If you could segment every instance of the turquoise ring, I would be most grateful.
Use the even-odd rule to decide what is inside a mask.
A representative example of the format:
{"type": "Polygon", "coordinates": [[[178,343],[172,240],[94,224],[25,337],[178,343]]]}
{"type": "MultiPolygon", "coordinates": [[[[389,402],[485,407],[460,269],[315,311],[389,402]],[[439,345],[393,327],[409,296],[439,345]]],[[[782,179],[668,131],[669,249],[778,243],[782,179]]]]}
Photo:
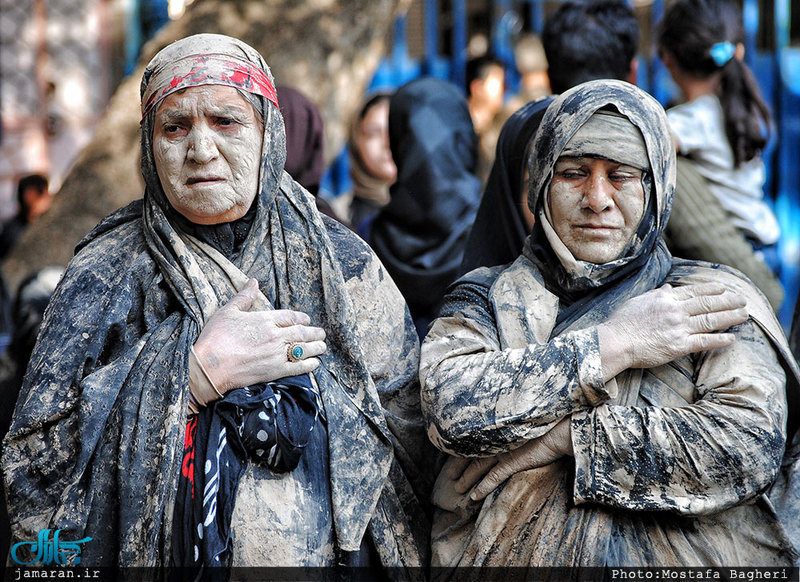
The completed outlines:
{"type": "Polygon", "coordinates": [[[288,345],[287,352],[287,357],[290,362],[296,362],[302,360],[304,355],[304,350],[302,346],[296,343],[288,345]]]}

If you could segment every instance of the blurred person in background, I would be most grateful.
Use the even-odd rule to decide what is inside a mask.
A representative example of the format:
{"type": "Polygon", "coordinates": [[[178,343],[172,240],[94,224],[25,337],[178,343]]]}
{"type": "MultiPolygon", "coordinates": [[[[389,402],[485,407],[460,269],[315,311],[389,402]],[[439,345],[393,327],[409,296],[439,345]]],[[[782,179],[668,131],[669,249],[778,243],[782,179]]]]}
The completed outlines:
{"type": "Polygon", "coordinates": [[[349,174],[352,184],[352,190],[341,195],[332,202],[333,207],[351,226],[355,231],[364,236],[369,228],[368,224],[390,200],[390,187],[397,178],[397,168],[393,160],[389,140],[389,106],[392,93],[382,91],[370,95],[365,98],[350,125],[348,137],[347,149],[349,157],[349,174]]]}
{"type": "Polygon", "coordinates": [[[475,131],[479,138],[479,161],[477,173],[480,178],[485,181],[493,160],[497,140],[502,122],[501,115],[504,106],[505,86],[505,72],[502,62],[491,54],[486,54],[468,60],[466,64],[465,77],[467,99],[470,113],[475,131]]]}
{"type": "Polygon", "coordinates": [[[516,67],[520,75],[519,91],[507,98],[504,110],[504,119],[508,119],[516,111],[527,104],[551,94],[550,84],[547,71],[548,67],[547,59],[541,39],[539,35],[529,33],[521,36],[514,46],[514,58],[516,67]]]}
{"type": "Polygon", "coordinates": [[[511,263],[520,255],[525,241],[533,226],[534,218],[527,206],[528,159],[530,147],[546,110],[553,99],[552,95],[528,103],[514,113],[504,125],[498,140],[496,155],[465,250],[461,270],[462,274],[483,266],[487,267],[511,263]]]}
{"type": "Polygon", "coordinates": [[[404,296],[420,336],[424,336],[428,324],[437,313],[446,288],[457,278],[469,230],[474,221],[481,194],[480,181],[477,177],[478,139],[474,131],[467,102],[459,89],[451,83],[436,78],[422,78],[410,82],[398,89],[391,98],[389,117],[389,134],[392,156],[397,167],[397,179],[390,189],[391,200],[373,220],[367,239],[404,296]]]}
{"type": "MultiPolygon", "coordinates": [[[[50,208],[53,198],[49,190],[49,181],[43,174],[31,174],[23,177],[18,181],[17,194],[17,212],[11,219],[4,223],[0,232],[0,261],[4,261],[15,247],[26,229],[38,221],[43,214],[50,208]]],[[[0,354],[8,346],[13,330],[13,307],[12,302],[13,290],[9,289],[4,276],[0,275],[0,354]]]]}
{"type": "Polygon", "coordinates": [[[638,69],[637,53],[639,40],[639,28],[632,6],[624,0],[570,0],[562,3],[545,21],[541,38],[548,65],[548,77],[552,92],[557,94],[586,81],[596,79],[620,79],[636,84],[638,69]]]}
{"type": "Polygon", "coordinates": [[[301,92],[293,88],[285,86],[277,86],[277,92],[286,131],[286,162],[284,168],[295,180],[315,197],[315,203],[319,211],[336,220],[340,220],[328,202],[319,196],[319,189],[324,169],[324,122],[317,106],[301,92]]]}
{"type": "Polygon", "coordinates": [[[15,245],[22,234],[29,226],[37,221],[50,207],[52,203],[52,197],[50,193],[48,179],[42,174],[32,174],[23,177],[18,181],[17,194],[17,200],[18,208],[16,214],[8,221],[4,223],[0,235],[0,260],[6,258],[15,245]]]}
{"type": "Polygon", "coordinates": [[[706,181],[711,191],[725,210],[729,219],[742,233],[759,256],[776,272],[779,266],[776,244],[780,236],[780,228],[776,216],[764,197],[766,174],[763,152],[768,142],[772,125],[770,113],[753,73],[744,61],[744,33],[740,9],[729,0],[676,0],[668,4],[658,30],[659,54],[681,94],[682,102],[669,108],[667,113],[678,153],[689,161],[706,181]]]}

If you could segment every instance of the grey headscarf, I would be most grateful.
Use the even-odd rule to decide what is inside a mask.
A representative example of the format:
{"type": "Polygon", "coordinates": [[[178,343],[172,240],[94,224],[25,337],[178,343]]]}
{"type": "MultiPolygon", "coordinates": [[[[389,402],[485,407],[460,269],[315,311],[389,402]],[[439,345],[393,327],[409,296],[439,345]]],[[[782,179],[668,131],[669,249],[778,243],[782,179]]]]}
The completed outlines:
{"type": "MultiPolygon", "coordinates": [[[[529,181],[528,204],[538,219],[525,247],[526,256],[540,267],[549,289],[568,303],[588,293],[607,288],[643,270],[660,282],[669,270],[671,258],[662,240],[662,234],[668,217],[675,186],[675,152],[671,142],[668,124],[663,108],[654,98],[632,84],[614,80],[598,80],[585,83],[571,89],[560,96],[548,108],[534,142],[529,160],[530,177],[529,181]],[[556,162],[577,132],[600,110],[607,110],[620,115],[641,132],[650,167],[643,177],[647,206],[638,228],[627,250],[620,258],[602,265],[576,260],[566,267],[553,250],[544,231],[544,203],[556,162]]],[[[641,141],[632,140],[629,147],[639,149],[641,141]]],[[[637,160],[637,154],[632,152],[624,161],[637,160]]],[[[608,147],[613,156],[614,148],[608,147]]]]}

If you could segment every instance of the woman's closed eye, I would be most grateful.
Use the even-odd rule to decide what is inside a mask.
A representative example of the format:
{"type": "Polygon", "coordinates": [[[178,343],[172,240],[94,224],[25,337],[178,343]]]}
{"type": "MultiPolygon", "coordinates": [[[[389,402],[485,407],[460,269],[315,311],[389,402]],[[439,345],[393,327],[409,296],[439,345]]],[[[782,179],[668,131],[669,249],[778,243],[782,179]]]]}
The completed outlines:
{"type": "Polygon", "coordinates": [[[587,176],[587,172],[578,169],[574,169],[565,169],[560,171],[556,171],[556,175],[566,180],[575,180],[584,178],[587,176]]]}
{"type": "Polygon", "coordinates": [[[609,180],[613,182],[626,182],[632,180],[641,180],[642,176],[641,172],[629,171],[615,171],[608,174],[609,180]]]}

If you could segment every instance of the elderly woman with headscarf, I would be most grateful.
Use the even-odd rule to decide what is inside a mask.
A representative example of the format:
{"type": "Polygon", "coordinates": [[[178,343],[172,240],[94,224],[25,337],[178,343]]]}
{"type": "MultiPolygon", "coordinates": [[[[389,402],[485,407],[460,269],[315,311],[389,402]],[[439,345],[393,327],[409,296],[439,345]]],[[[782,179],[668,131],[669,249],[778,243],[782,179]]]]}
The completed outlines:
{"type": "Polygon", "coordinates": [[[473,270],[453,286],[423,345],[420,370],[423,406],[433,444],[452,456],[435,485],[434,564],[442,566],[787,566],[797,561],[798,523],[798,410],[786,408],[798,404],[798,370],[768,303],[753,285],[726,267],[671,258],[661,238],[673,195],[675,157],[663,107],[636,86],[616,81],[591,81],[562,94],[549,106],[532,146],[528,202],[537,220],[520,257],[512,265],[473,270]]]}
{"type": "MultiPolygon", "coordinates": [[[[313,198],[284,171],[285,135],[272,75],[262,57],[248,45],[229,37],[204,33],[181,40],[160,51],[147,66],[142,83],[142,170],[146,188],[143,198],[106,218],[82,241],[51,302],[12,423],[3,460],[15,541],[36,540],[40,529],[58,530],[61,542],[80,542],[80,566],[309,566],[364,565],[417,566],[425,562],[425,516],[417,499],[425,496],[425,479],[414,460],[425,451],[416,380],[418,341],[402,297],[368,247],[344,227],[316,213],[313,198]]],[[[18,547],[18,558],[29,560],[24,548],[18,547]]]]}
{"type": "Polygon", "coordinates": [[[428,325],[438,312],[447,286],[457,278],[469,230],[473,223],[481,195],[481,184],[476,175],[478,159],[478,139],[474,131],[466,99],[454,84],[435,78],[422,78],[410,82],[397,90],[391,98],[389,114],[389,137],[392,156],[397,167],[397,180],[390,188],[391,200],[375,217],[368,234],[368,240],[405,297],[420,335],[424,335],[428,325]]]}

